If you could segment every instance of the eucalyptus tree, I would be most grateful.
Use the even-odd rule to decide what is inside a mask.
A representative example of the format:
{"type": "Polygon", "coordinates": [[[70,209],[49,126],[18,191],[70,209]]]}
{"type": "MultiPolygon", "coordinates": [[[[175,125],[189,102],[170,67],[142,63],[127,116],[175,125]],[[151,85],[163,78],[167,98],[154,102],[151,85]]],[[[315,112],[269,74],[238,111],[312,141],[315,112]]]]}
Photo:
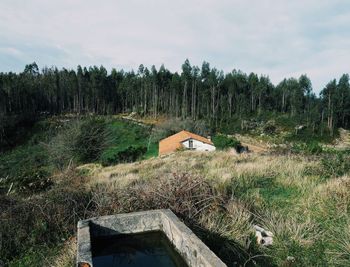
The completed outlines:
{"type": "Polygon", "coordinates": [[[335,112],[335,106],[337,103],[337,83],[335,79],[334,79],[328,83],[325,88],[321,91],[321,95],[323,100],[324,105],[323,106],[323,110],[325,110],[327,115],[327,126],[329,130],[331,135],[333,135],[334,127],[335,122],[337,118],[335,118],[336,113],[335,112]]]}
{"type": "Polygon", "coordinates": [[[188,59],[186,59],[184,63],[182,65],[182,72],[181,76],[183,84],[182,103],[182,118],[186,118],[188,116],[189,96],[188,88],[190,83],[191,83],[192,75],[191,76],[192,69],[191,65],[188,59]]]}
{"type": "Polygon", "coordinates": [[[315,133],[319,130],[323,130],[322,125],[325,120],[330,133],[334,131],[335,127],[350,128],[350,96],[349,75],[345,74],[337,81],[333,80],[324,88],[319,97],[313,93],[310,79],[306,75],[302,75],[297,79],[293,78],[283,79],[276,87],[272,84],[268,76],[260,75],[253,73],[247,74],[239,70],[234,70],[226,74],[215,68],[211,68],[209,63],[204,61],[200,68],[192,65],[187,58],[182,65],[180,72],[171,72],[162,65],[158,71],[154,65],[149,69],[141,64],[136,72],[112,69],[110,73],[102,66],[93,66],[89,68],[78,66],[76,70],[52,67],[45,67],[40,71],[36,63],[26,65],[22,73],[0,73],[0,113],[4,116],[10,116],[14,114],[31,114],[35,115],[45,111],[54,114],[70,112],[79,113],[86,112],[100,114],[111,114],[134,111],[143,116],[155,116],[164,115],[172,117],[190,118],[194,120],[204,119],[210,122],[213,127],[219,127],[224,121],[226,126],[236,119],[244,120],[253,116],[264,115],[268,112],[288,115],[294,122],[303,123],[311,127],[315,133]]]}
{"type": "Polygon", "coordinates": [[[339,106],[337,110],[337,117],[338,117],[340,121],[340,125],[346,128],[347,128],[350,122],[350,89],[349,78],[349,74],[343,74],[339,80],[337,87],[338,87],[338,96],[339,106]]]}

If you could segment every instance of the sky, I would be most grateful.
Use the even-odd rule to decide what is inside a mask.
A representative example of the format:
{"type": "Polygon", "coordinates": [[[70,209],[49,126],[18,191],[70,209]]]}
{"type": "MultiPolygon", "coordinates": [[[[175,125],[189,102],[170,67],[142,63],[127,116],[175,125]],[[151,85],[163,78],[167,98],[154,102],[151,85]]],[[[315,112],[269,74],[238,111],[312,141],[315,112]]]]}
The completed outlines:
{"type": "Polygon", "coordinates": [[[137,69],[140,64],[159,67],[162,63],[172,71],[179,71],[186,58],[190,59],[191,64],[201,66],[203,61],[208,61],[212,67],[229,72],[235,69],[269,76],[274,85],[284,78],[298,77],[302,74],[307,74],[313,82],[314,91],[319,92],[328,81],[350,72],[350,0],[175,0],[49,0],[0,0],[0,72],[21,72],[26,64],[36,62],[40,68],[53,66],[76,69],[77,65],[88,66],[94,65],[126,70],[137,69]]]}

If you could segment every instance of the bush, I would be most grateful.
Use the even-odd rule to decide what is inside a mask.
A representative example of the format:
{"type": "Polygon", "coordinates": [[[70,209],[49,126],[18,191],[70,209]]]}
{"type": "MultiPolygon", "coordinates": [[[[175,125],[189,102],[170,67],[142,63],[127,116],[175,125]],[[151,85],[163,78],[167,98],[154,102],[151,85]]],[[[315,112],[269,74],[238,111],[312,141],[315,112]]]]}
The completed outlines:
{"type": "Polygon", "coordinates": [[[323,151],[323,147],[316,141],[310,141],[312,142],[304,143],[294,143],[292,148],[292,152],[297,153],[303,153],[311,155],[318,155],[322,153],[323,151]]]}
{"type": "Polygon", "coordinates": [[[77,160],[76,149],[77,144],[78,140],[77,139],[80,134],[82,122],[83,121],[77,120],[71,122],[67,125],[61,128],[55,137],[50,140],[47,146],[49,158],[52,165],[61,170],[62,170],[68,165],[71,160],[77,160]]]}
{"type": "Polygon", "coordinates": [[[269,121],[263,125],[263,133],[268,134],[272,134],[276,133],[277,128],[274,121],[269,121]]]}
{"type": "Polygon", "coordinates": [[[50,187],[53,183],[50,177],[51,174],[46,167],[41,167],[37,168],[30,168],[27,170],[22,171],[14,180],[15,180],[15,188],[18,188],[20,192],[27,191],[31,192],[33,193],[42,191],[50,187]]]}
{"type": "Polygon", "coordinates": [[[17,145],[25,143],[32,133],[33,126],[37,120],[37,116],[30,114],[25,113],[20,115],[6,115],[0,112],[0,152],[5,151],[17,145]]]}
{"type": "Polygon", "coordinates": [[[109,152],[104,154],[101,158],[101,162],[103,166],[113,165],[114,164],[128,162],[133,162],[139,159],[147,152],[147,148],[144,146],[130,146],[125,149],[121,150],[118,149],[118,147],[114,150],[110,150],[109,152]]]}
{"type": "Polygon", "coordinates": [[[198,222],[203,213],[207,214],[223,206],[223,200],[207,181],[201,177],[194,177],[189,174],[184,173],[180,174],[173,173],[166,177],[163,176],[156,179],[148,180],[140,180],[130,184],[125,188],[114,189],[112,192],[107,190],[102,186],[94,189],[95,198],[95,202],[98,208],[98,213],[101,215],[107,214],[111,212],[110,208],[114,207],[112,212],[117,213],[156,209],[171,209],[175,214],[189,223],[193,223],[198,222]]]}
{"type": "Polygon", "coordinates": [[[78,220],[83,219],[92,215],[93,207],[90,203],[91,197],[89,193],[83,191],[65,190],[55,190],[45,194],[42,198],[23,199],[19,199],[12,197],[0,196],[0,221],[5,223],[0,223],[0,259],[8,263],[13,259],[28,252],[31,249],[33,249],[44,246],[49,247],[56,245],[76,231],[76,224],[78,220]]]}
{"type": "Polygon", "coordinates": [[[240,143],[237,139],[225,136],[226,135],[215,135],[212,140],[217,149],[223,149],[234,148],[239,151],[241,146],[240,143]]]}
{"type": "Polygon", "coordinates": [[[106,122],[103,120],[95,118],[85,120],[81,126],[80,131],[76,139],[74,150],[77,156],[78,160],[84,163],[92,162],[97,160],[102,152],[107,146],[107,136],[108,134],[106,128],[106,122]]]}
{"type": "Polygon", "coordinates": [[[19,147],[5,154],[4,156],[0,157],[0,181],[0,186],[9,188],[12,183],[12,191],[25,191],[36,192],[44,190],[51,185],[50,177],[52,170],[49,166],[47,152],[42,145],[36,145],[34,146],[27,146],[19,147]]]}
{"type": "Polygon", "coordinates": [[[321,163],[321,174],[322,176],[327,178],[332,177],[338,177],[350,173],[350,155],[347,153],[342,152],[338,152],[334,154],[328,154],[324,157],[322,158],[321,163]]]}
{"type": "Polygon", "coordinates": [[[285,136],[285,141],[292,142],[300,142],[309,143],[316,142],[325,143],[329,143],[333,142],[336,137],[340,135],[339,134],[338,130],[335,130],[333,136],[331,136],[329,132],[324,132],[324,134],[322,135],[318,133],[307,127],[297,133],[296,134],[295,129],[291,129],[288,135],[285,136]]]}

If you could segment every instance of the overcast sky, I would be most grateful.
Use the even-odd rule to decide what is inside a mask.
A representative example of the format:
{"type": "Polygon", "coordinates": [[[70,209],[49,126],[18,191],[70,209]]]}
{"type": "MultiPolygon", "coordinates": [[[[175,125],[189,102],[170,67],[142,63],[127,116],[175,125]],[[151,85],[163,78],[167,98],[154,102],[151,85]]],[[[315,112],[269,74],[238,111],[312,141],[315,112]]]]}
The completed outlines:
{"type": "Polygon", "coordinates": [[[315,91],[319,92],[328,81],[350,71],[350,0],[344,0],[214,0],[137,0],[49,0],[0,0],[0,72],[15,71],[22,71],[25,64],[35,61],[41,67],[54,65],[60,67],[75,68],[79,64],[84,66],[103,65],[108,69],[112,68],[137,69],[141,63],[147,66],[163,64],[172,71],[178,71],[187,57],[193,65],[201,65],[203,60],[210,62],[211,66],[228,72],[234,69],[268,75],[275,84],[285,77],[297,77],[305,73],[311,78],[315,91]]]}

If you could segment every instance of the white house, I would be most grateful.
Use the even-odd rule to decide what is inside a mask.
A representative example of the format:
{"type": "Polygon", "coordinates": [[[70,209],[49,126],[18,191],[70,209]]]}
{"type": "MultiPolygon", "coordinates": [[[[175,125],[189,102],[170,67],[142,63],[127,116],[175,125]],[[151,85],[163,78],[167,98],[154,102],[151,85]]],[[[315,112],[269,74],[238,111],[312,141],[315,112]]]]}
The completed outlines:
{"type": "MultiPolygon", "coordinates": [[[[215,149],[216,149],[214,145],[209,143],[210,142],[204,142],[200,140],[198,140],[194,138],[189,138],[189,139],[182,142],[181,142],[184,147],[192,150],[203,151],[215,151],[215,149]]],[[[209,141],[211,140],[209,139],[208,139],[209,141]]]]}

